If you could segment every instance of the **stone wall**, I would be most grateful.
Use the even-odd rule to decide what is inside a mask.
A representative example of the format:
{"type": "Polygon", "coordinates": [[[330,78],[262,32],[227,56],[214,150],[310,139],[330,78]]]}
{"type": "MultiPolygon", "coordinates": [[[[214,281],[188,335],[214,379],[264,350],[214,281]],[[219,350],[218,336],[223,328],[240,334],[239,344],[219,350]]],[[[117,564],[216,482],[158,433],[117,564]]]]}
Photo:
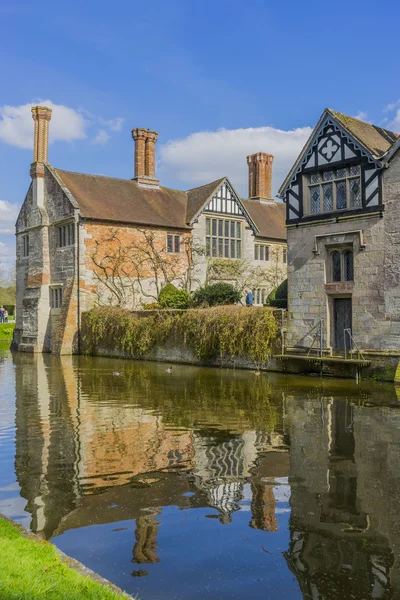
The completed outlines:
{"type": "Polygon", "coordinates": [[[390,323],[386,319],[385,299],[384,295],[385,281],[383,268],[385,257],[385,220],[379,214],[338,221],[334,219],[288,228],[288,329],[287,342],[288,346],[302,346],[309,347],[312,343],[315,332],[311,329],[316,326],[320,319],[324,319],[324,346],[331,349],[334,344],[332,309],[333,297],[345,295],[352,296],[353,308],[353,336],[360,349],[381,349],[386,347],[386,337],[389,331],[390,323]],[[354,253],[354,282],[329,283],[329,254],[332,248],[350,245],[354,253]]]}

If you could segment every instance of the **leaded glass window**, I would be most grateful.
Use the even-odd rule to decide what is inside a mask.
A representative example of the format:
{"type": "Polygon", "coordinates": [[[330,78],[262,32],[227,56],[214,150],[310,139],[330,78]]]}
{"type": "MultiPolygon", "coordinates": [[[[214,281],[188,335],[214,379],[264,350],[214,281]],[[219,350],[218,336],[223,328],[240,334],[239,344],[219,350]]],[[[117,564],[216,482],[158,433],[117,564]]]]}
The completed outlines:
{"type": "Polygon", "coordinates": [[[335,250],[330,254],[331,266],[331,281],[335,282],[346,281],[354,281],[354,258],[353,251],[349,249],[341,250],[335,250]]]}
{"type": "Polygon", "coordinates": [[[324,199],[324,211],[328,212],[333,210],[333,183],[329,183],[322,186],[324,199]]]}
{"type": "Polygon", "coordinates": [[[310,187],[311,203],[311,214],[316,214],[320,212],[320,190],[319,186],[314,186],[316,187],[310,187]]]}
{"type": "Polygon", "coordinates": [[[336,203],[337,209],[345,209],[347,206],[347,187],[346,182],[347,181],[343,180],[341,181],[337,181],[336,184],[336,203]]]}
{"type": "Polygon", "coordinates": [[[361,192],[360,179],[361,178],[357,177],[353,179],[350,179],[350,206],[352,207],[356,207],[361,206],[361,192]]]}
{"type": "Polygon", "coordinates": [[[344,261],[344,268],[345,280],[348,281],[353,281],[354,279],[354,267],[353,252],[350,250],[346,250],[343,255],[344,261]]]}
{"type": "Polygon", "coordinates": [[[334,251],[331,256],[332,264],[332,278],[334,282],[338,282],[341,281],[341,257],[340,252],[336,251],[334,251]]]}
{"type": "Polygon", "coordinates": [[[309,214],[317,214],[323,212],[331,212],[335,210],[343,210],[351,208],[358,208],[362,206],[361,173],[361,169],[360,165],[353,165],[351,166],[311,173],[309,176],[309,214]]]}
{"type": "Polygon", "coordinates": [[[206,255],[215,258],[241,258],[241,251],[242,237],[241,233],[242,225],[240,221],[237,221],[207,217],[206,220],[206,255]]]}
{"type": "Polygon", "coordinates": [[[167,234],[167,252],[170,253],[179,253],[180,251],[180,237],[179,235],[167,234]]]}

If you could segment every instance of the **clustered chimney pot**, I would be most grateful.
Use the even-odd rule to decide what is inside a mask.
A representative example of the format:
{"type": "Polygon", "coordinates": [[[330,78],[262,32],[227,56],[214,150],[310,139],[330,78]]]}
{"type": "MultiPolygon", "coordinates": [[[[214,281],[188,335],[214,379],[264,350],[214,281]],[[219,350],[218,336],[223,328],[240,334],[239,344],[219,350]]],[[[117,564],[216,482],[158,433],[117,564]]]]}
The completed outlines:
{"type": "Polygon", "coordinates": [[[155,148],[158,137],[158,132],[142,128],[136,128],[132,130],[132,137],[135,143],[135,166],[134,181],[143,186],[158,187],[160,182],[155,177],[155,148]]]}
{"type": "Polygon", "coordinates": [[[272,200],[272,167],[274,158],[272,154],[269,154],[262,152],[247,156],[247,161],[249,169],[249,199],[260,200],[272,200]]]}

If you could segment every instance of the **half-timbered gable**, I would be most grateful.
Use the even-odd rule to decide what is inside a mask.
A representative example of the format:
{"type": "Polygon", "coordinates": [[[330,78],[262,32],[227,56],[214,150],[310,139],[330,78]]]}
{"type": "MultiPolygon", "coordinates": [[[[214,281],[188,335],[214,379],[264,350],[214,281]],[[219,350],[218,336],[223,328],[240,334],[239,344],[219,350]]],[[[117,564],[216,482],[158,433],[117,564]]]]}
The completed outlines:
{"type": "Polygon", "coordinates": [[[287,223],[294,223],[300,220],[316,220],[327,217],[331,213],[348,215],[379,210],[383,207],[382,182],[382,172],[385,154],[397,139],[397,134],[327,109],[323,114],[306,145],[279,191],[287,206],[287,223]]]}

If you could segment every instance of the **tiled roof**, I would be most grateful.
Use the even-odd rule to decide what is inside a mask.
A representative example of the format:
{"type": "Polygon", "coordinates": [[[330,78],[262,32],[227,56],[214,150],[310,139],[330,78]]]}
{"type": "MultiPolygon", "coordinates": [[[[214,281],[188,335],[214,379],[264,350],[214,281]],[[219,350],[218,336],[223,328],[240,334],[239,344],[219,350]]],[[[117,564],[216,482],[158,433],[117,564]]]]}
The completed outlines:
{"type": "MultiPolygon", "coordinates": [[[[185,192],[164,187],[156,188],[147,188],[139,185],[134,181],[94,175],[78,173],[51,168],[51,170],[62,183],[72,196],[83,218],[120,223],[126,223],[144,226],[164,227],[174,229],[188,229],[196,216],[224,181],[225,177],[205,185],[185,192]]],[[[258,231],[258,236],[280,240],[286,240],[285,217],[285,206],[280,203],[264,203],[257,200],[242,200],[243,206],[258,231]]]]}
{"type": "Polygon", "coordinates": [[[285,225],[286,215],[286,208],[284,204],[279,202],[267,203],[256,200],[242,200],[243,206],[257,227],[258,231],[258,236],[278,240],[286,240],[286,229],[285,225]]]}
{"type": "Polygon", "coordinates": [[[186,221],[187,196],[185,192],[162,187],[153,189],[139,186],[135,181],[101,176],[70,172],[56,169],[56,173],[60,177],[79,205],[81,217],[86,218],[144,225],[149,225],[174,228],[188,228],[186,221]]]}
{"type": "Polygon", "coordinates": [[[358,141],[372,154],[377,157],[380,157],[388,151],[395,142],[399,139],[400,135],[372,124],[361,121],[360,120],[330,109],[326,110],[358,141]]]}

